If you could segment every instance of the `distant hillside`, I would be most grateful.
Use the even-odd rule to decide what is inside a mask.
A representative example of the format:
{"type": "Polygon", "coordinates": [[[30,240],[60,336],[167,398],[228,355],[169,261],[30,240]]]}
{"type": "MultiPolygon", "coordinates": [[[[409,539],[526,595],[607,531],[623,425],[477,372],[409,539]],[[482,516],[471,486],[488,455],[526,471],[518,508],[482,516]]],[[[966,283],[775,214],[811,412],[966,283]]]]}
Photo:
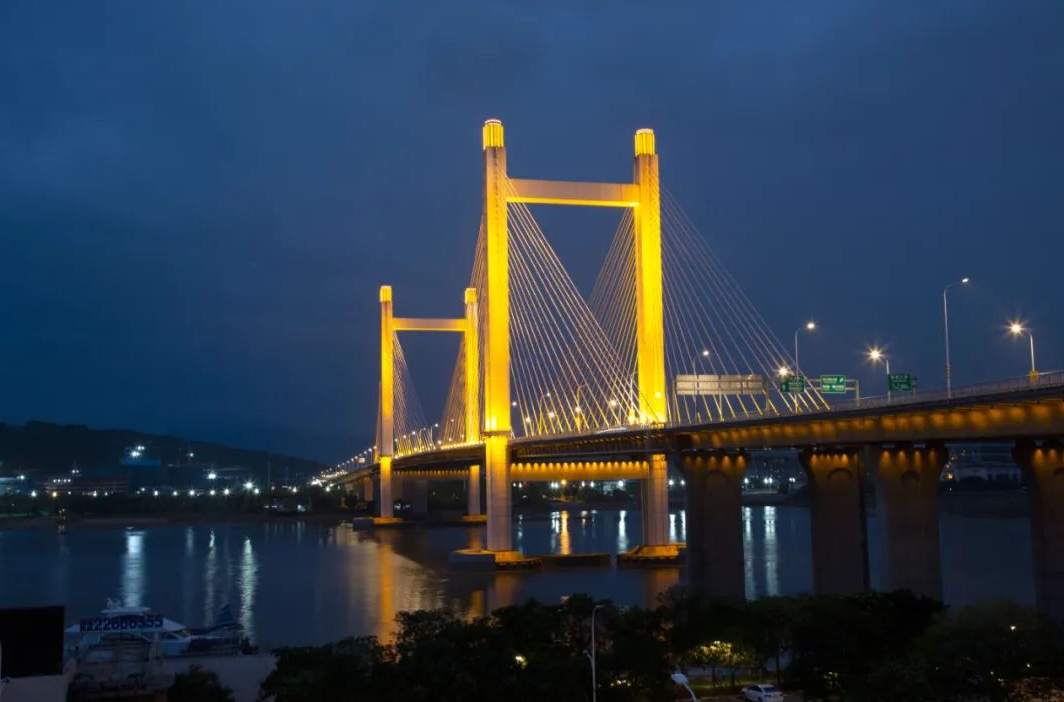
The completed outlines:
{"type": "Polygon", "coordinates": [[[129,456],[132,448],[143,445],[142,459],[157,460],[163,465],[187,463],[219,467],[242,467],[265,476],[269,464],[274,482],[311,475],[321,471],[325,466],[317,461],[175,437],[153,435],[125,429],[94,429],[80,425],[60,425],[30,420],[24,425],[0,424],[0,476],[16,473],[38,476],[67,472],[76,464],[84,475],[114,475],[122,472],[121,462],[129,456]]]}

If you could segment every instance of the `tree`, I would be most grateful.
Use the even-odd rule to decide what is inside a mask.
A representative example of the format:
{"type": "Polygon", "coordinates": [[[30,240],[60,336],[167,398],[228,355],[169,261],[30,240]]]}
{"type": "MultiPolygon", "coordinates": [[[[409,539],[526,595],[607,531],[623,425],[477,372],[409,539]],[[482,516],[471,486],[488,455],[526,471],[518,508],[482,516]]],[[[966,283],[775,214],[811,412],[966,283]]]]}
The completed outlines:
{"type": "Polygon", "coordinates": [[[605,631],[598,641],[599,651],[597,660],[599,691],[599,699],[604,701],[653,700],[674,700],[673,691],[667,682],[673,669],[669,660],[669,647],[664,637],[658,612],[639,608],[628,608],[620,611],[610,609],[601,617],[605,631]]]}
{"type": "Polygon", "coordinates": [[[1047,681],[1064,676],[1064,636],[1057,626],[1029,608],[1011,603],[992,603],[968,607],[941,617],[923,635],[917,645],[917,651],[927,660],[930,683],[937,694],[945,696],[981,696],[994,700],[1021,699],[1016,690],[1035,683],[1024,682],[1033,678],[1041,678],[1047,681]]]}
{"type": "Polygon", "coordinates": [[[808,700],[838,700],[843,695],[855,699],[867,699],[869,674],[877,664],[908,649],[930,624],[941,609],[940,603],[905,592],[879,593],[866,592],[845,596],[807,597],[798,599],[798,609],[794,622],[792,642],[792,659],[788,668],[788,677],[791,683],[803,689],[808,700]]]}
{"type": "Polygon", "coordinates": [[[378,643],[375,637],[345,639],[335,643],[319,646],[280,648],[273,653],[277,659],[276,667],[260,685],[260,698],[274,697],[277,702],[349,702],[352,690],[359,690],[365,700],[376,699],[377,682],[385,678],[387,666],[393,663],[391,651],[378,643]]]}
{"type": "Polygon", "coordinates": [[[170,702],[233,702],[232,691],[221,684],[216,672],[203,670],[200,665],[191,665],[187,672],[175,674],[175,679],[168,691],[167,698],[170,702]]]}
{"type": "Polygon", "coordinates": [[[798,605],[796,599],[780,597],[767,597],[751,602],[747,608],[745,620],[740,636],[745,645],[753,651],[763,669],[765,661],[772,660],[776,684],[780,683],[781,658],[790,651],[798,605]]]}

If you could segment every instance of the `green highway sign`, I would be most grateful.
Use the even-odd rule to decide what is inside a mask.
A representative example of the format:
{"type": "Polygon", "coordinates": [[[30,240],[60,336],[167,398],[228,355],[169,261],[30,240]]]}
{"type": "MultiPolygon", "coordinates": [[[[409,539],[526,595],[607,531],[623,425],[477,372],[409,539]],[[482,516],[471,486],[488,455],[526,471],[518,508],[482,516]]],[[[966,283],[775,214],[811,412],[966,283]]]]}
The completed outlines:
{"type": "Polygon", "coordinates": [[[910,374],[904,373],[892,373],[888,375],[888,391],[912,391],[914,387],[914,379],[910,374]]]}
{"type": "Polygon", "coordinates": [[[847,379],[845,375],[821,375],[820,380],[820,391],[825,394],[843,394],[847,392],[846,383],[847,379]]]}
{"type": "Polygon", "coordinates": [[[781,393],[797,393],[804,392],[805,388],[806,380],[805,376],[787,376],[779,381],[778,385],[781,393]]]}

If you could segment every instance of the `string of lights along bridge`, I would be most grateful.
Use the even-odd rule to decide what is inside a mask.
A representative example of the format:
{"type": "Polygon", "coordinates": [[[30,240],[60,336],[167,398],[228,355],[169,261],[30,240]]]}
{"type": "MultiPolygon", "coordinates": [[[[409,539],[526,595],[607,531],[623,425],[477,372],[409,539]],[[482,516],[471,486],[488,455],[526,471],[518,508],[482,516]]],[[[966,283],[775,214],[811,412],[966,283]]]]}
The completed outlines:
{"type": "MultiPolygon", "coordinates": [[[[687,503],[687,558],[690,584],[714,594],[743,594],[740,484],[749,449],[796,449],[810,479],[815,588],[823,592],[844,592],[868,587],[861,486],[866,470],[876,475],[888,526],[888,584],[940,597],[937,534],[934,485],[947,456],[944,441],[1015,440],[1035,509],[1064,500],[1064,469],[1064,376],[1034,371],[1026,378],[984,386],[913,392],[911,377],[886,369],[892,390],[887,397],[827,403],[825,397],[859,390],[845,375],[808,378],[799,364],[798,337],[815,329],[814,322],[795,331],[793,354],[781,344],[662,183],[654,131],[642,128],[635,133],[632,179],[611,183],[535,180],[510,175],[502,122],[489,119],[482,128],[483,208],[468,286],[455,300],[456,317],[443,319],[416,317],[418,303],[386,285],[381,288],[380,389],[374,448],[334,476],[374,501],[379,513],[374,526],[394,524],[393,503],[398,488],[423,492],[429,480],[465,480],[469,518],[486,520],[484,547],[452,553],[453,563],[503,566],[529,561],[513,549],[511,519],[513,481],[640,480],[644,543],[625,557],[658,561],[679,558],[681,547],[668,541],[668,466],[683,472],[687,503]],[[532,205],[604,206],[618,212],[616,230],[590,296],[582,296],[532,213],[532,205]],[[455,333],[460,341],[442,414],[429,420],[419,399],[401,343],[404,335],[418,332],[455,333]]],[[[1039,603],[1064,617],[1064,510],[1033,520],[1039,603]]],[[[871,360],[890,363],[881,351],[873,350],[871,360]]]]}

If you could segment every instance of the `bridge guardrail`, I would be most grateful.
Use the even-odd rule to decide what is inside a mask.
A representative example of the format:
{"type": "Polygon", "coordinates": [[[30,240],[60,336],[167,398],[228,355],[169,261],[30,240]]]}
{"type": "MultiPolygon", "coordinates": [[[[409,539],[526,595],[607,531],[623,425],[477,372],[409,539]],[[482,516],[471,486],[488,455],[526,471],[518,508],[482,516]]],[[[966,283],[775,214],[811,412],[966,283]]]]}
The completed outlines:
{"type": "MultiPolygon", "coordinates": [[[[828,408],[822,410],[794,411],[775,413],[748,412],[720,422],[697,424],[676,422],[654,425],[629,425],[596,429],[586,433],[562,433],[538,436],[514,437],[514,441],[557,440],[598,435],[607,439],[612,433],[625,434],[630,432],[651,431],[662,428],[678,428],[757,420],[772,417],[798,416],[823,412],[845,411],[894,407],[931,402],[947,402],[1014,391],[1064,386],[1064,369],[1038,373],[1037,377],[1029,375],[954,387],[950,392],[943,388],[894,393],[828,403],[828,408]]],[[[403,457],[440,450],[436,448],[430,450],[405,453],[403,457]]]]}
{"type": "Polygon", "coordinates": [[[922,391],[900,392],[832,403],[830,405],[831,411],[872,408],[929,402],[943,402],[980,396],[1048,387],[1058,387],[1064,385],[1064,369],[1040,373],[1033,377],[1029,375],[956,387],[949,392],[944,388],[936,388],[922,391]]]}

